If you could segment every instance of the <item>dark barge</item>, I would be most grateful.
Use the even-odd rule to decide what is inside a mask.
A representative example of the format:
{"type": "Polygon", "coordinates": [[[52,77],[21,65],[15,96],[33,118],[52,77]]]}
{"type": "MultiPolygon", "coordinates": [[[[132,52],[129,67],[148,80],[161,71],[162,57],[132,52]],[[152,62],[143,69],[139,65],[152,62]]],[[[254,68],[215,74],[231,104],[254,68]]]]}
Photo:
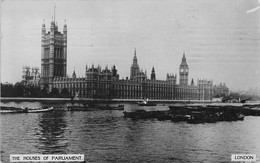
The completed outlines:
{"type": "Polygon", "coordinates": [[[169,106],[170,110],[158,111],[152,111],[138,110],[134,112],[124,112],[124,117],[126,118],[139,119],[143,119],[156,118],[159,120],[170,120],[174,122],[187,121],[185,122],[192,123],[214,123],[220,121],[233,121],[244,120],[244,116],[251,115],[259,116],[260,114],[260,110],[258,109],[247,108],[242,106],[215,106],[212,105],[208,106],[169,106]]]}

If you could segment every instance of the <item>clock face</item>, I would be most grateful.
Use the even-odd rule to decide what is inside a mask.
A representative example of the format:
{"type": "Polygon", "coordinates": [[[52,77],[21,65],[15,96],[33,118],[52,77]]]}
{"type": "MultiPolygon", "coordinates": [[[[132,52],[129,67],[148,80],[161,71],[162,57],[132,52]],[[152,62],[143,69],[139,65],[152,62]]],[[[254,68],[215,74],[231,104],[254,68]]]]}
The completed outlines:
{"type": "Polygon", "coordinates": [[[180,69],[180,72],[184,72],[184,69],[180,69]]]}
{"type": "Polygon", "coordinates": [[[185,72],[188,72],[188,69],[185,69],[185,72]]]}

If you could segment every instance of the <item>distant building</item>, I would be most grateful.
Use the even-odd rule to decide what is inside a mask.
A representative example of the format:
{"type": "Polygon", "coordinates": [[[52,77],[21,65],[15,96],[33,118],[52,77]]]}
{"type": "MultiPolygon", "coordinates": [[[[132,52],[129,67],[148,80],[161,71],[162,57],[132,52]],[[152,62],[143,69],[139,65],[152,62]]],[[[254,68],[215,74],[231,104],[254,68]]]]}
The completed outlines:
{"type": "Polygon", "coordinates": [[[93,64],[91,67],[86,66],[86,71],[85,78],[76,78],[75,70],[73,73],[72,78],[64,77],[55,77],[53,80],[53,86],[59,89],[60,91],[65,88],[73,95],[77,94],[81,97],[96,99],[106,100],[113,99],[133,99],[137,100],[144,99],[148,98],[154,100],[212,100],[213,94],[212,88],[213,82],[209,80],[198,80],[198,84],[196,87],[192,78],[190,86],[188,83],[188,63],[187,65],[185,54],[183,56],[182,61],[180,67],[180,84],[176,85],[177,75],[167,74],[166,80],[156,80],[156,76],[154,67],[152,68],[151,73],[151,77],[149,80],[146,73],[139,69],[137,62],[136,50],[135,49],[133,63],[130,69],[130,79],[120,79],[115,66],[110,69],[109,70],[107,66],[104,70],[99,66],[95,67],[93,64]]]}
{"type": "Polygon", "coordinates": [[[224,84],[226,83],[221,83],[218,85],[214,85],[213,90],[213,96],[216,97],[224,97],[228,96],[230,92],[229,93],[229,88],[224,84]]]}
{"type": "Polygon", "coordinates": [[[24,85],[38,86],[39,84],[40,76],[39,69],[38,67],[34,67],[30,68],[29,66],[24,66],[23,68],[23,72],[22,79],[21,83],[24,85]]]}
{"type": "Polygon", "coordinates": [[[186,61],[185,52],[183,55],[182,61],[179,68],[179,77],[180,75],[179,84],[182,86],[187,86],[188,84],[188,78],[189,70],[188,65],[186,61]]]}
{"type": "MultiPolygon", "coordinates": [[[[182,60],[179,69],[179,84],[176,83],[177,79],[177,75],[172,73],[168,73],[165,80],[160,80],[156,79],[155,67],[152,67],[150,79],[147,76],[146,71],[140,70],[137,59],[136,48],[134,52],[133,62],[130,68],[130,78],[120,79],[115,66],[109,69],[107,66],[104,70],[99,66],[95,67],[93,64],[90,68],[86,66],[86,76],[78,79],[74,70],[71,78],[67,76],[67,28],[66,21],[63,27],[63,33],[59,32],[57,23],[55,21],[55,14],[54,16],[54,20],[51,21],[50,30],[46,33],[45,23],[42,24],[41,51],[41,73],[40,84],[42,88],[47,86],[50,92],[54,88],[58,88],[60,92],[64,89],[68,89],[72,96],[77,94],[81,97],[96,99],[145,99],[147,98],[157,100],[212,100],[213,94],[213,81],[207,80],[199,80],[196,87],[192,78],[190,85],[188,78],[189,72],[189,68],[187,63],[185,54],[183,54],[182,60]]],[[[24,82],[28,82],[32,79],[25,73],[24,82]]]]}
{"type": "Polygon", "coordinates": [[[205,80],[205,79],[203,80],[198,80],[198,90],[199,100],[212,100],[213,96],[213,81],[209,80],[205,80]]]}

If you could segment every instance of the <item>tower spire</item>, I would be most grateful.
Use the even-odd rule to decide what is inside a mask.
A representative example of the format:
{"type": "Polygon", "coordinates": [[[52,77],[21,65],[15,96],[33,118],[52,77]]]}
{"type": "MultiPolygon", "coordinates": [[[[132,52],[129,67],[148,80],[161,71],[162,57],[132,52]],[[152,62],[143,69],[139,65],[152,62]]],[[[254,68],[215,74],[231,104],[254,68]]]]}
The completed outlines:
{"type": "Polygon", "coordinates": [[[136,52],[136,48],[135,48],[133,61],[133,65],[138,65],[137,60],[136,52]]]}
{"type": "Polygon", "coordinates": [[[54,2],[54,4],[54,23],[55,21],[55,12],[56,6],[54,2]]]}
{"type": "Polygon", "coordinates": [[[139,74],[140,70],[137,62],[136,49],[136,47],[134,53],[133,62],[131,68],[130,75],[130,79],[131,79],[135,78],[133,77],[139,74]]]}
{"type": "Polygon", "coordinates": [[[187,65],[185,53],[185,51],[184,51],[182,59],[181,65],[187,65]]]}

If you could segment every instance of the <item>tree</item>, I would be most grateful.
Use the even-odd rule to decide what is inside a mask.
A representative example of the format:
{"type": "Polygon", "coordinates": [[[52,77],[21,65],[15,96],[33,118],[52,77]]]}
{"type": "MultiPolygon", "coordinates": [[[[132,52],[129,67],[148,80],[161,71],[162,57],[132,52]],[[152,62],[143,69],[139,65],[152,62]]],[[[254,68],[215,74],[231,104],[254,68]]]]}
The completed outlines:
{"type": "Polygon", "coordinates": [[[14,85],[12,84],[2,84],[1,82],[1,97],[14,97],[15,95],[14,85]]]}
{"type": "Polygon", "coordinates": [[[48,97],[49,95],[48,91],[49,93],[49,88],[47,84],[46,83],[41,91],[42,93],[42,97],[48,97]]]}
{"type": "Polygon", "coordinates": [[[50,94],[52,96],[50,97],[58,98],[60,95],[59,90],[57,88],[53,88],[50,94]]]}
{"type": "Polygon", "coordinates": [[[14,86],[15,97],[24,97],[25,93],[25,87],[20,83],[16,83],[14,86]]]}
{"type": "Polygon", "coordinates": [[[60,96],[65,98],[66,97],[70,97],[70,94],[67,88],[64,88],[62,89],[60,94],[62,95],[60,96]]]}
{"type": "Polygon", "coordinates": [[[29,86],[27,89],[28,92],[30,92],[30,97],[41,97],[41,90],[39,86],[29,86]]]}

